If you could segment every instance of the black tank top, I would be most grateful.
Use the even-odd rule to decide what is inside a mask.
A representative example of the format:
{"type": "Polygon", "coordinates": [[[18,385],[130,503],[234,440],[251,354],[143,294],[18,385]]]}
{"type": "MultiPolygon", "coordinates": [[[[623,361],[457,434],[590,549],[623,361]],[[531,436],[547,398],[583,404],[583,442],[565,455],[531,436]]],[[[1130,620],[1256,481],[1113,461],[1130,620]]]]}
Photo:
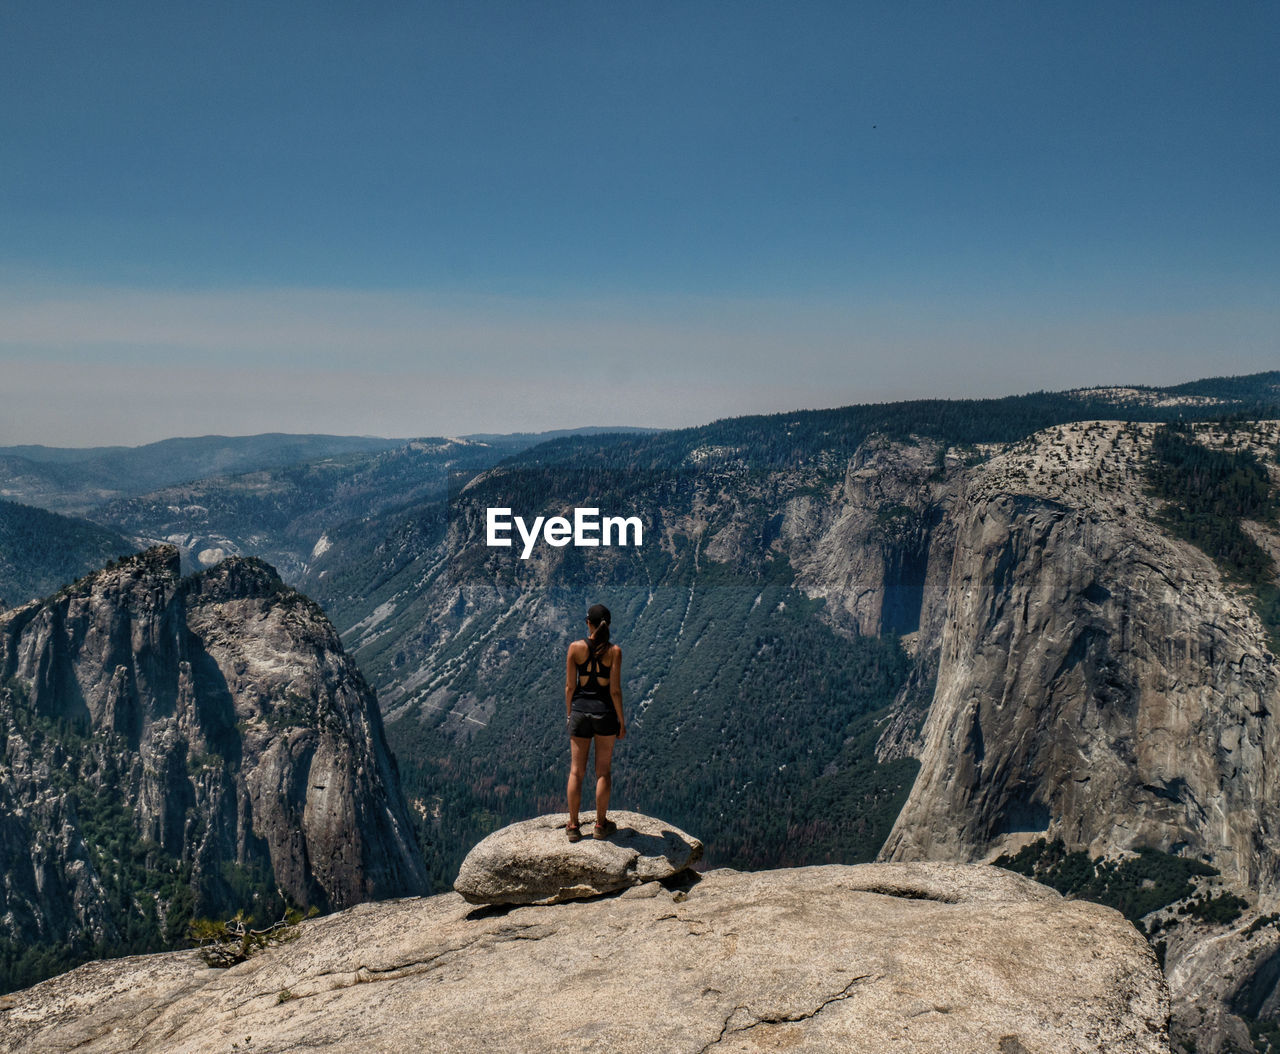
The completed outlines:
{"type": "Polygon", "coordinates": [[[590,641],[587,641],[588,654],[586,663],[576,663],[577,673],[574,692],[571,698],[571,709],[581,712],[606,714],[614,712],[609,685],[612,666],[601,664],[593,651],[590,641]],[[583,677],[587,678],[586,686],[580,683],[583,677]],[[601,677],[604,682],[602,686],[598,681],[601,677]]]}

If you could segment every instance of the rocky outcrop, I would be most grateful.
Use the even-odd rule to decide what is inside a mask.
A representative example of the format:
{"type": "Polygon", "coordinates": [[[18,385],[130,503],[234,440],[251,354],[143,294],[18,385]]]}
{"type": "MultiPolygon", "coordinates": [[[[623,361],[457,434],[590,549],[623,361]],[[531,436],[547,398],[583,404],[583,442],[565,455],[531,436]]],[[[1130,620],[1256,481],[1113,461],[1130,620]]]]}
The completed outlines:
{"type": "Polygon", "coordinates": [[[1254,1048],[1248,1021],[1274,1021],[1280,1004],[1277,982],[1280,977],[1280,930],[1259,920],[1256,912],[1250,912],[1229,926],[1198,925],[1194,920],[1172,929],[1166,941],[1165,968],[1170,990],[1176,993],[1172,1007],[1171,1033],[1189,1040],[1199,1054],[1218,1054],[1254,1048]]]}
{"type": "Polygon", "coordinates": [[[650,882],[618,895],[550,906],[474,910],[457,894],[365,905],[303,925],[302,936],[226,971],[204,968],[193,951],[94,963],[13,996],[0,1008],[0,1041],[15,1054],[135,1051],[186,1054],[243,1049],[265,1054],[296,1050],[473,1052],[667,1054],[762,1050],[984,1054],[1166,1054],[1168,1002],[1160,972],[1146,943],[1115,911],[1063,899],[1045,888],[994,868],[938,865],[827,866],[755,873],[712,871],[674,891],[650,882]]]}
{"type": "Polygon", "coordinates": [[[161,546],[99,572],[49,598],[0,615],[0,720],[5,764],[0,767],[0,842],[4,847],[4,881],[0,888],[0,938],[53,942],[70,938],[111,945],[140,917],[165,919],[178,900],[199,914],[234,906],[249,886],[282,890],[298,904],[340,909],[367,899],[426,891],[425,875],[384,737],[375,700],[320,609],[285,586],[268,566],[254,560],[233,560],[198,577],[180,580],[176,549],[161,546]]]}
{"type": "MultiPolygon", "coordinates": [[[[1226,580],[1208,556],[1161,528],[1143,474],[1154,426],[1093,422],[1050,429],[994,458],[973,475],[955,512],[956,540],[939,655],[937,688],[924,732],[921,771],[880,857],[895,860],[984,860],[1044,835],[1097,856],[1147,846],[1210,860],[1235,890],[1267,913],[1280,905],[1280,668],[1245,589],[1226,580]]],[[[1207,1054],[1250,1045],[1248,1020],[1276,1018],[1280,960],[1274,928],[1247,933],[1253,913],[1232,926],[1207,926],[1193,919],[1176,920],[1165,935],[1176,1034],[1207,1054]]],[[[1251,430],[1260,464],[1273,464],[1280,424],[1261,422],[1251,430]]],[[[1250,441],[1209,426],[1197,427],[1198,440],[1214,446],[1250,441]]],[[[1276,526],[1254,523],[1245,526],[1267,551],[1277,542],[1276,526]]]]}
{"type": "Polygon", "coordinates": [[[545,815],[507,826],[485,837],[465,858],[453,888],[469,902],[479,904],[549,904],[612,892],[649,882],[665,880],[686,869],[701,858],[703,847],[698,839],[658,819],[634,812],[616,811],[610,814],[618,830],[600,841],[591,836],[595,813],[581,814],[583,840],[569,843],[565,831],[568,814],[545,815]]]}
{"type": "Polygon", "coordinates": [[[1191,545],[1172,539],[1152,519],[1155,509],[1140,473],[1152,428],[1104,422],[1058,428],[991,461],[967,489],[958,521],[937,687],[927,724],[921,772],[881,856],[886,859],[983,859],[1041,834],[1096,853],[1146,846],[1206,854],[1230,881],[1272,896],[1280,893],[1280,723],[1280,670],[1245,594],[1225,582],[1212,561],[1191,545]]]}

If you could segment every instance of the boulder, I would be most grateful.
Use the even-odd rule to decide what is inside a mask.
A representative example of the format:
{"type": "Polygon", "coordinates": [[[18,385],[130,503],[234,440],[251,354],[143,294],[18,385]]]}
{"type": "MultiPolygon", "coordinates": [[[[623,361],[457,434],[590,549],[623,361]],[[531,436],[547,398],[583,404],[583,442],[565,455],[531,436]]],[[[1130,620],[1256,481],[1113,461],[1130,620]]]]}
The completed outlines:
{"type": "Polygon", "coordinates": [[[780,1050],[812,1054],[1168,1054],[1168,994],[1149,945],[1116,910],[1071,900],[1011,873],[977,864],[827,865],[752,873],[715,869],[673,891],[651,881],[617,895],[546,906],[475,909],[456,894],[367,904],[301,924],[300,936],[226,970],[205,969],[193,951],[93,963],[15,995],[0,1010],[0,1049],[17,1054],[222,1054],[236,1050],[265,1054],[318,1050],[331,1054],[563,1054],[699,1054],[780,1050]]]}
{"type": "Polygon", "coordinates": [[[453,888],[472,904],[550,904],[598,895],[668,878],[699,861],[703,848],[701,841],[664,821],[636,812],[612,811],[609,818],[617,824],[617,831],[602,841],[590,836],[596,814],[589,812],[581,814],[583,840],[569,843],[565,832],[568,814],[549,814],[513,824],[487,835],[465,858],[453,888]]]}

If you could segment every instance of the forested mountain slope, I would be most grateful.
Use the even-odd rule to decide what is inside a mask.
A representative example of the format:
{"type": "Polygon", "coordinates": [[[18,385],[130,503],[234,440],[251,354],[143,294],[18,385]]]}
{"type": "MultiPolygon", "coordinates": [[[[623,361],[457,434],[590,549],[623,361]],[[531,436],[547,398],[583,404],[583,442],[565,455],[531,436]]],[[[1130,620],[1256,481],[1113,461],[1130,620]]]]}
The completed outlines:
{"type": "Polygon", "coordinates": [[[58,515],[38,508],[0,499],[0,608],[46,595],[111,560],[135,551],[139,547],[121,534],[81,519],[58,515]]]}

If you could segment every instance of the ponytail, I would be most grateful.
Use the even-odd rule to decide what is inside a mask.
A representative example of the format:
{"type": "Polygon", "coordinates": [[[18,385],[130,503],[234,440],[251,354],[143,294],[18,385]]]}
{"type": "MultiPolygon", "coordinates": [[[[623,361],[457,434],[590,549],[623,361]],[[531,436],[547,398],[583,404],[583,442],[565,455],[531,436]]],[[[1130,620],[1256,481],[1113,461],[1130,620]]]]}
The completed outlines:
{"type": "Polygon", "coordinates": [[[610,646],[610,633],[608,621],[602,621],[592,630],[588,640],[589,651],[598,660],[606,654],[610,646]]]}
{"type": "Polygon", "coordinates": [[[609,611],[603,604],[595,604],[589,610],[587,614],[588,625],[592,628],[587,640],[589,652],[589,656],[593,657],[598,661],[608,651],[610,644],[610,636],[609,625],[611,616],[609,611]]]}

